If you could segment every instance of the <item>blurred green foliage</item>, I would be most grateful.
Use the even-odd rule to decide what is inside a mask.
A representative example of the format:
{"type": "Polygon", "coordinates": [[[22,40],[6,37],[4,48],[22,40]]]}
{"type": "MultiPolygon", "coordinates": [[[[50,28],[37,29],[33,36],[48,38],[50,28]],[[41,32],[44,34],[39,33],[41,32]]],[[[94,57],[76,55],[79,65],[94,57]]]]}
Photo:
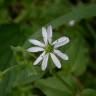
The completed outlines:
{"type": "MultiPolygon", "coordinates": [[[[96,23],[96,0],[40,0],[0,0],[0,96],[96,96],[96,27],[95,29],[96,23]],[[31,54],[26,52],[26,49],[30,46],[31,46],[28,41],[29,38],[36,38],[40,40],[42,40],[41,33],[41,27],[45,25],[45,26],[49,25],[50,24],[52,25],[54,30],[54,34],[53,38],[54,40],[64,35],[69,37],[71,42],[67,45],[61,48],[62,51],[67,53],[69,57],[69,61],[61,61],[62,63],[62,69],[58,70],[55,68],[52,69],[54,73],[50,73],[50,70],[47,69],[45,72],[42,72],[40,66],[33,66],[33,63],[36,58],[35,54],[31,54]],[[75,20],[75,25],[70,27],[69,23],[71,20],[75,20]]],[[[50,64],[47,65],[50,66],[50,64]]]]}

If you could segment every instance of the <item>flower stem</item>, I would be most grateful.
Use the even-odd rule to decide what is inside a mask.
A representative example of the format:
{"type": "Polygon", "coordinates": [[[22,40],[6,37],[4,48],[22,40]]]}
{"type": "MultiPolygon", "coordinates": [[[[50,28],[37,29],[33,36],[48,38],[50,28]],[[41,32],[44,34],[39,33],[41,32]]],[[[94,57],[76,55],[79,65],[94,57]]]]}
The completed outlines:
{"type": "Polygon", "coordinates": [[[2,74],[4,75],[8,72],[15,69],[16,68],[17,68],[22,65],[24,65],[24,63],[16,65],[15,65],[8,68],[3,71],[2,74]]]}
{"type": "MultiPolygon", "coordinates": [[[[72,94],[72,90],[71,90],[69,85],[59,76],[57,72],[55,72],[52,68],[52,66],[50,66],[50,73],[58,79],[66,88],[68,92],[68,93],[72,94]]],[[[50,65],[51,65],[51,64],[50,63],[50,65]]]]}
{"type": "Polygon", "coordinates": [[[72,91],[69,86],[58,74],[59,73],[54,72],[55,77],[62,82],[63,85],[66,86],[67,91],[71,94],[72,94],[72,91]]]}

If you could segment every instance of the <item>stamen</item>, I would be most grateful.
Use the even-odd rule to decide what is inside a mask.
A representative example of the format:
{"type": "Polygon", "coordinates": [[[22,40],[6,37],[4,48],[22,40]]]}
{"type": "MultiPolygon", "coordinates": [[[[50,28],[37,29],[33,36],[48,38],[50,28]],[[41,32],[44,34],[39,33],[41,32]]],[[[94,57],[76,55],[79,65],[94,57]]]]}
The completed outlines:
{"type": "Polygon", "coordinates": [[[53,51],[54,47],[52,46],[54,45],[48,44],[45,48],[45,52],[48,53],[54,52],[53,51]]]}

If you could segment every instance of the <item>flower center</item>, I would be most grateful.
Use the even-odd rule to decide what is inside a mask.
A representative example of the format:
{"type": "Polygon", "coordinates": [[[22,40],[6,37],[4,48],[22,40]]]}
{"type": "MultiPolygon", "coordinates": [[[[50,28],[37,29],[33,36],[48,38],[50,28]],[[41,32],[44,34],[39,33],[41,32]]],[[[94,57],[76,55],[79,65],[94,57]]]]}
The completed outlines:
{"type": "Polygon", "coordinates": [[[46,53],[48,53],[53,52],[54,47],[50,44],[48,44],[45,48],[46,53]]]}

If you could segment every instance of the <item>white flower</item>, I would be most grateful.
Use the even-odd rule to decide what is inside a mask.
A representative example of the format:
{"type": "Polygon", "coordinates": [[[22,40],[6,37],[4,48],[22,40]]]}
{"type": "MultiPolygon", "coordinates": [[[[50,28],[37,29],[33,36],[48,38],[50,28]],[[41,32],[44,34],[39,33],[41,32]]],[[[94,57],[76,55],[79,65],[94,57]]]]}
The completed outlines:
{"type": "Polygon", "coordinates": [[[69,38],[64,36],[60,38],[53,42],[52,41],[52,27],[50,24],[47,29],[43,27],[42,28],[42,36],[43,34],[44,43],[43,43],[39,41],[34,39],[30,39],[29,42],[37,46],[29,48],[26,50],[29,52],[38,52],[43,51],[41,55],[40,53],[40,55],[33,64],[36,65],[42,60],[42,67],[41,65],[42,70],[45,70],[47,68],[48,60],[49,56],[51,56],[53,62],[57,68],[61,68],[61,64],[57,57],[57,56],[63,59],[64,60],[68,60],[68,56],[60,51],[61,50],[56,49],[68,43],[69,42],[69,38]]]}

